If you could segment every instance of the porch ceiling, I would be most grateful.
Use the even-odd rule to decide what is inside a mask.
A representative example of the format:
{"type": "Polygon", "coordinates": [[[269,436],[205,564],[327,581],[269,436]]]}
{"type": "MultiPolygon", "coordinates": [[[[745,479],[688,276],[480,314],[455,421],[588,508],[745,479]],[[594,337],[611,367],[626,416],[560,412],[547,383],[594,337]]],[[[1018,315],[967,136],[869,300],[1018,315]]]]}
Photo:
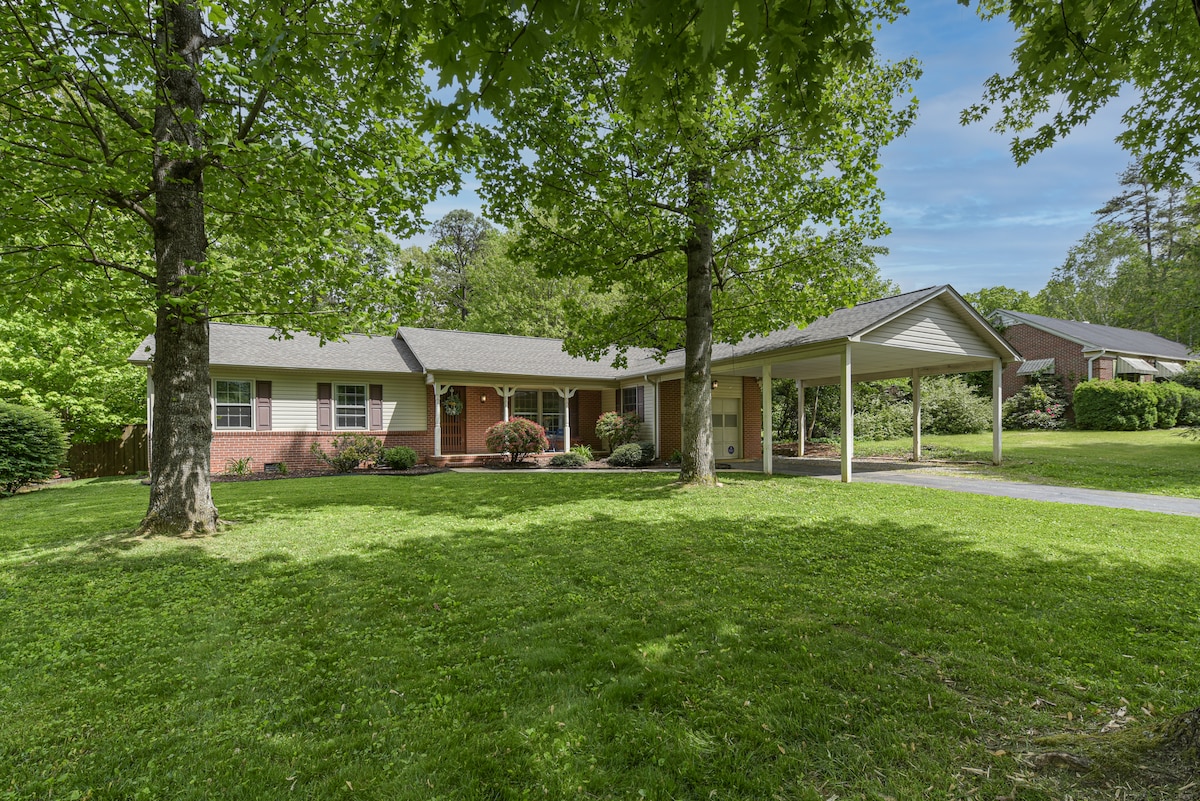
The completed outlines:
{"type": "MultiPolygon", "coordinates": [[[[938,352],[865,342],[854,342],[851,353],[851,371],[854,382],[911,376],[915,369],[923,375],[931,375],[988,370],[992,370],[995,357],[938,352]]],[[[748,376],[761,376],[763,363],[771,364],[773,377],[802,380],[809,385],[834,384],[840,382],[842,345],[835,350],[826,349],[812,354],[796,353],[785,359],[756,361],[753,365],[714,365],[714,373],[748,376]]]]}

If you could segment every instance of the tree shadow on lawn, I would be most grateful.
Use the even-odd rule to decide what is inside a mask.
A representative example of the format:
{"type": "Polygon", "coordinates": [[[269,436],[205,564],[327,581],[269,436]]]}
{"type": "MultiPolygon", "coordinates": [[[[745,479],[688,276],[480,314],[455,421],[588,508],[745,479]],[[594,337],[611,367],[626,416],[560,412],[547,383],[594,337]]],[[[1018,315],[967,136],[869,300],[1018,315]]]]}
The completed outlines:
{"type": "Polygon", "coordinates": [[[1059,547],[999,550],[961,521],[907,525],[894,519],[805,522],[775,513],[735,521],[694,506],[669,520],[540,521],[504,532],[475,525],[309,561],[278,553],[240,561],[189,543],[31,561],[0,573],[0,712],[6,720],[0,742],[0,787],[31,797],[94,790],[98,797],[129,797],[144,785],[165,796],[208,787],[228,797],[262,797],[289,789],[311,798],[353,789],[386,798],[630,797],[733,798],[918,795],[928,786],[991,797],[1014,793],[1014,774],[1025,798],[1062,797],[1060,778],[1034,775],[1013,759],[1031,733],[1097,729],[1121,704],[1179,710],[1196,704],[1200,683],[1191,660],[1200,631],[1195,562],[1177,558],[1152,567],[1114,554],[1104,558],[1059,547]]]}
{"type": "Polygon", "coordinates": [[[559,507],[566,508],[594,502],[609,502],[626,506],[644,501],[658,501],[671,494],[689,491],[673,485],[671,475],[630,473],[590,474],[531,473],[527,474],[463,474],[450,472],[396,481],[392,477],[318,478],[273,482],[269,489],[261,483],[215,485],[214,496],[223,517],[241,523],[304,518],[313,512],[341,506],[359,507],[364,506],[418,516],[452,516],[469,520],[490,519],[515,513],[530,514],[559,507]]]}

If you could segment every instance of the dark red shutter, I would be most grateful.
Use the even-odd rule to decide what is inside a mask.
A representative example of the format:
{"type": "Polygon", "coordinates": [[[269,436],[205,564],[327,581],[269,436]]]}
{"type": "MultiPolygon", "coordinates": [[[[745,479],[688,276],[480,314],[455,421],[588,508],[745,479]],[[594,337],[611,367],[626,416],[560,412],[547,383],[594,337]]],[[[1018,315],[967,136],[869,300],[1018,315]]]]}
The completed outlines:
{"type": "Polygon", "coordinates": [[[272,404],[272,383],[268,381],[256,381],[256,430],[271,430],[272,426],[271,414],[272,404]]]}
{"type": "Polygon", "coordinates": [[[372,384],[369,387],[369,430],[381,430],[384,428],[383,421],[383,389],[382,385],[372,384]]]}
{"type": "Polygon", "coordinates": [[[644,388],[643,384],[636,387],[636,413],[640,419],[645,420],[646,418],[645,413],[644,388]]]}
{"type": "Polygon", "coordinates": [[[317,383],[317,431],[331,431],[333,414],[332,403],[332,385],[329,383],[317,383]]]}

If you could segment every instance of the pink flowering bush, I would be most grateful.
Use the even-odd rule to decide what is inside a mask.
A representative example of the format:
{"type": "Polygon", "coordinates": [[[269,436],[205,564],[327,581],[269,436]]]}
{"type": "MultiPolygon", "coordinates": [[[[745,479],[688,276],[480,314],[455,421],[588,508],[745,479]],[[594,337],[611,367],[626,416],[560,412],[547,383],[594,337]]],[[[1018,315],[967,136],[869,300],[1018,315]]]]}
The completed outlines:
{"type": "Polygon", "coordinates": [[[622,414],[615,411],[604,412],[598,419],[595,430],[598,437],[609,442],[610,448],[614,450],[622,445],[630,443],[636,440],[640,431],[641,419],[638,415],[632,413],[622,414]]]}
{"type": "Polygon", "coordinates": [[[486,431],[486,446],[491,453],[508,453],[512,464],[517,464],[530,454],[543,453],[548,447],[548,442],[544,428],[539,424],[524,418],[516,417],[506,421],[497,422],[486,431]]]}
{"type": "Polygon", "coordinates": [[[1066,405],[1050,395],[1041,384],[1028,384],[1016,395],[1003,403],[1003,424],[1005,428],[1016,430],[1053,430],[1062,428],[1065,424],[1066,405]]]}

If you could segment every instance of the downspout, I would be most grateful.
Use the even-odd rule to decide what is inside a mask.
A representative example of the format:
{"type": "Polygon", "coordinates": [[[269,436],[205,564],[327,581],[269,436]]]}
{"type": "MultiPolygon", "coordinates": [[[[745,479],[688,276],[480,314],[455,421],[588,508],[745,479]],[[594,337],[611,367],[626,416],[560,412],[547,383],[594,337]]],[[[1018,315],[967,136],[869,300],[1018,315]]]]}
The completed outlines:
{"type": "Polygon", "coordinates": [[[1099,353],[1088,358],[1088,371],[1087,380],[1089,381],[1093,380],[1093,366],[1096,359],[1107,355],[1107,350],[1103,350],[1099,353]]]}

